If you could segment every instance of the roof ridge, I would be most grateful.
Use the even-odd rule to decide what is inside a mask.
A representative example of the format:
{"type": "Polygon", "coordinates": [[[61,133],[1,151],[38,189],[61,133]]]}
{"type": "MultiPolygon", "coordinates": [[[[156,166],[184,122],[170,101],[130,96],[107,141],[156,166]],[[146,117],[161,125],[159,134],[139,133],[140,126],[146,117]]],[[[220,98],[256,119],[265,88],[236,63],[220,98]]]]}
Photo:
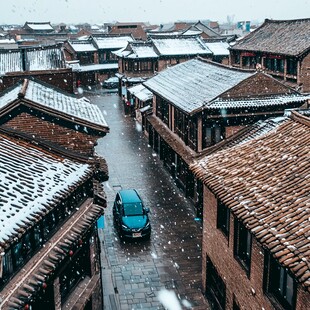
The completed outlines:
{"type": "Polygon", "coordinates": [[[275,20],[266,18],[265,21],[265,23],[284,23],[293,22],[308,21],[310,22],[310,18],[293,19],[279,20],[275,20]]]}
{"type": "Polygon", "coordinates": [[[308,117],[302,114],[297,111],[293,110],[292,112],[291,110],[290,118],[295,121],[300,123],[300,124],[304,125],[308,127],[310,127],[310,117],[308,117]]]}

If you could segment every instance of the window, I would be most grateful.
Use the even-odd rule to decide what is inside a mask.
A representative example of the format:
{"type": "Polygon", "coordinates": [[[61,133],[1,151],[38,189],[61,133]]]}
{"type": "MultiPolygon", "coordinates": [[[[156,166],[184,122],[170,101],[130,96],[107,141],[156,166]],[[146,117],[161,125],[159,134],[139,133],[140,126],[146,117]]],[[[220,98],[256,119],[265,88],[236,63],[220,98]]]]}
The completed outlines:
{"type": "Polygon", "coordinates": [[[223,127],[219,124],[203,124],[203,148],[213,145],[223,140],[224,138],[224,136],[225,128],[223,127]]]}
{"type": "Polygon", "coordinates": [[[211,305],[212,310],[213,309],[219,309],[217,310],[225,309],[226,301],[226,286],[224,282],[218,273],[215,267],[209,258],[207,258],[207,270],[206,274],[207,278],[206,281],[206,296],[208,299],[211,305]]]}
{"type": "Polygon", "coordinates": [[[288,58],[287,61],[287,74],[293,75],[297,75],[297,60],[292,58],[288,58]]]}
{"type": "Polygon", "coordinates": [[[249,230],[240,222],[236,219],[235,218],[234,229],[234,234],[235,238],[234,243],[234,252],[235,256],[245,270],[247,271],[247,272],[249,276],[250,266],[251,248],[252,238],[249,230]]]}
{"type": "Polygon", "coordinates": [[[296,291],[296,283],[294,279],[286,268],[282,267],[274,257],[267,251],[265,253],[265,265],[264,276],[265,290],[272,299],[271,299],[273,303],[278,303],[286,309],[295,309],[296,291]]]}
{"type": "Polygon", "coordinates": [[[169,126],[169,106],[168,102],[157,96],[156,99],[156,113],[159,118],[166,124],[169,126]]]}
{"type": "Polygon", "coordinates": [[[3,258],[3,278],[6,278],[10,276],[13,272],[14,271],[12,257],[12,252],[10,248],[5,254],[3,258]]]}
{"type": "Polygon", "coordinates": [[[191,120],[189,122],[189,133],[188,146],[192,149],[196,151],[197,151],[197,141],[198,131],[197,118],[191,118],[191,120]]]}
{"type": "Polygon", "coordinates": [[[91,272],[90,269],[89,246],[88,244],[81,248],[80,248],[73,258],[69,261],[65,268],[62,272],[59,277],[61,297],[63,303],[77,284],[87,276],[90,276],[91,272]]]}
{"type": "Polygon", "coordinates": [[[16,244],[13,248],[13,254],[15,262],[15,269],[16,269],[23,264],[22,247],[22,242],[20,242],[16,244]]]}
{"type": "Polygon", "coordinates": [[[270,57],[265,59],[265,67],[270,70],[275,72],[279,72],[283,73],[284,71],[284,59],[279,58],[275,56],[270,56],[270,57]]]}
{"type": "Polygon", "coordinates": [[[229,228],[230,210],[225,206],[226,205],[219,200],[217,202],[217,228],[221,230],[227,238],[229,235],[229,228]]]}

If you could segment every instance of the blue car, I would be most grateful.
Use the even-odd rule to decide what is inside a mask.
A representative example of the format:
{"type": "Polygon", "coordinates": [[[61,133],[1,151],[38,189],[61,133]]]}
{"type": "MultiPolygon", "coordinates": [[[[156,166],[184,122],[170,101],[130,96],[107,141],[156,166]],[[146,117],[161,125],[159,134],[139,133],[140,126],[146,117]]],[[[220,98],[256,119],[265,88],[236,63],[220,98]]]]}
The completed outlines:
{"type": "Polygon", "coordinates": [[[148,215],[149,209],[145,207],[141,198],[137,191],[134,189],[128,189],[124,190],[120,190],[116,195],[113,207],[113,211],[114,223],[117,230],[121,238],[132,239],[136,238],[140,238],[149,239],[151,232],[151,226],[148,215]]]}

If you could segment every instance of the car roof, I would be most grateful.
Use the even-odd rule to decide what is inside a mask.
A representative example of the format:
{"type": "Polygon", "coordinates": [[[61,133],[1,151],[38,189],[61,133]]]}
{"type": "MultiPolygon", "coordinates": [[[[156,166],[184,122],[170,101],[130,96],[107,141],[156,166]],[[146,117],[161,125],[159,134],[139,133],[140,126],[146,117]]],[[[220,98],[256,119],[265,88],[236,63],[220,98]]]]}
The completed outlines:
{"type": "Polygon", "coordinates": [[[125,190],[120,190],[119,193],[123,202],[124,203],[141,202],[141,200],[136,190],[132,189],[127,189],[125,190]]]}

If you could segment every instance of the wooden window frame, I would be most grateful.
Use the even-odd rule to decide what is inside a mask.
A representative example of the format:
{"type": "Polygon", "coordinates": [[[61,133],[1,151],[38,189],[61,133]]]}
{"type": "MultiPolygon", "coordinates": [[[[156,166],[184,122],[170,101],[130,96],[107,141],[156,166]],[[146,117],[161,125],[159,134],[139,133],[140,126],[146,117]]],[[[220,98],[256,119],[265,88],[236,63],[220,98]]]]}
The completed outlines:
{"type": "Polygon", "coordinates": [[[217,227],[224,235],[227,239],[229,238],[230,220],[230,210],[223,202],[218,199],[217,200],[217,227]]]}
{"type": "Polygon", "coordinates": [[[252,236],[250,232],[245,226],[242,222],[235,218],[234,223],[234,256],[235,258],[240,264],[246,272],[248,277],[250,276],[251,261],[252,243],[252,236]]]}
{"type": "Polygon", "coordinates": [[[264,275],[264,291],[274,306],[278,309],[283,309],[292,310],[296,308],[297,290],[297,284],[295,279],[291,274],[289,270],[282,266],[280,264],[272,255],[268,250],[265,250],[264,275]],[[286,295],[288,292],[287,288],[288,281],[292,284],[290,285],[291,293],[290,302],[286,295]]]}

